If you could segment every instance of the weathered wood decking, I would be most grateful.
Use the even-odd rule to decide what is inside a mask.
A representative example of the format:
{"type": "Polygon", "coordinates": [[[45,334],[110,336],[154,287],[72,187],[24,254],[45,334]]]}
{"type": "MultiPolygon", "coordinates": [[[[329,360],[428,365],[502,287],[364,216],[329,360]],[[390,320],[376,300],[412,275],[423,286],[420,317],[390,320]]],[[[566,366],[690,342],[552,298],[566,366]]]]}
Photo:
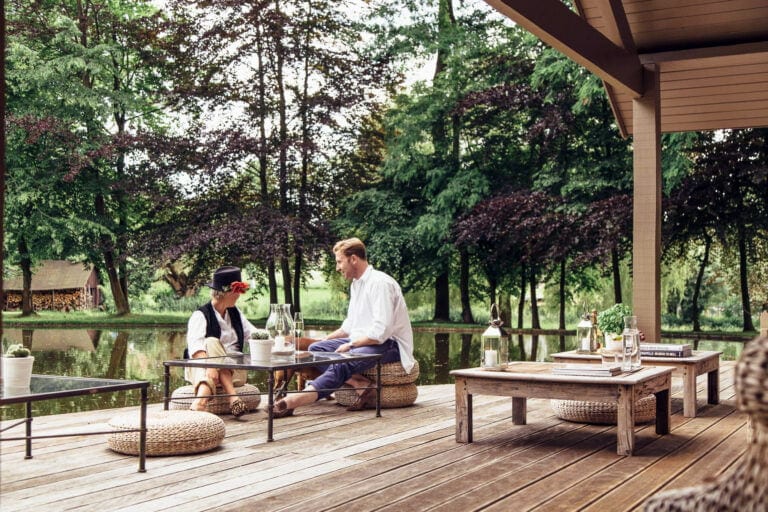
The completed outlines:
{"type": "MultiPolygon", "coordinates": [[[[395,510],[399,512],[428,510],[451,511],[594,510],[594,511],[640,510],[645,499],[660,489],[682,487],[727,470],[745,449],[746,417],[734,409],[733,361],[721,364],[721,404],[706,405],[706,377],[699,377],[699,417],[682,417],[681,380],[673,377],[672,432],[665,436],[655,435],[652,423],[638,427],[636,456],[625,457],[615,454],[615,428],[564,422],[553,415],[548,400],[529,399],[528,425],[512,426],[510,398],[475,396],[475,443],[468,445],[456,444],[454,425],[454,391],[452,385],[421,386],[415,407],[385,410],[381,419],[371,411],[351,413],[329,401],[319,402],[290,417],[275,421],[275,443],[266,443],[266,424],[263,409],[237,420],[225,415],[227,434],[222,447],[206,454],[147,458],[147,473],[137,473],[137,458],[115,454],[106,448],[106,436],[86,436],[34,441],[33,459],[24,460],[23,442],[11,441],[0,443],[0,507],[4,512],[82,510],[170,510],[341,511],[395,510]]],[[[35,418],[33,434],[106,428],[107,420],[122,411],[112,410],[35,418]]],[[[149,412],[162,408],[153,404],[149,412]]]]}

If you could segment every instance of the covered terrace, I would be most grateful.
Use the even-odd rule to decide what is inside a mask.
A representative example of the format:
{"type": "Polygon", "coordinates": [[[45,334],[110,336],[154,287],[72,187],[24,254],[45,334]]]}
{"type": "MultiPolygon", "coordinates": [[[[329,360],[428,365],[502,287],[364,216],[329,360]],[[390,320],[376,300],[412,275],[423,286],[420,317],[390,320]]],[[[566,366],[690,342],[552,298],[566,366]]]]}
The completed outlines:
{"type": "Polygon", "coordinates": [[[577,13],[560,0],[484,0],[503,14],[602,79],[621,135],[633,137],[634,160],[633,277],[633,308],[642,330],[653,340],[659,340],[661,324],[660,283],[662,169],[661,164],[661,133],[759,127],[768,126],[768,1],[759,0],[573,0],[577,13]]]}

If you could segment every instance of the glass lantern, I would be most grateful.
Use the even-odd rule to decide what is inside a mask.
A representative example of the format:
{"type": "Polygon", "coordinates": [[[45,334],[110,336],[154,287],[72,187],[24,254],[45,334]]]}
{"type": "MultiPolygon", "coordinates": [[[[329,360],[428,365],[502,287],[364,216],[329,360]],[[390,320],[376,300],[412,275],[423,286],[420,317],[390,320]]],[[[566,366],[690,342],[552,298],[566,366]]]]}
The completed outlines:
{"type": "Polygon", "coordinates": [[[576,335],[578,345],[577,352],[580,353],[591,353],[597,351],[597,346],[596,329],[592,322],[588,313],[586,312],[577,326],[576,335]]]}
{"type": "Polygon", "coordinates": [[[481,368],[488,370],[494,370],[498,371],[506,368],[508,355],[508,342],[506,334],[501,327],[503,323],[498,316],[498,310],[495,303],[491,308],[491,319],[488,327],[481,336],[482,347],[481,348],[481,368]],[[493,316],[494,309],[496,309],[497,317],[493,316]]]}

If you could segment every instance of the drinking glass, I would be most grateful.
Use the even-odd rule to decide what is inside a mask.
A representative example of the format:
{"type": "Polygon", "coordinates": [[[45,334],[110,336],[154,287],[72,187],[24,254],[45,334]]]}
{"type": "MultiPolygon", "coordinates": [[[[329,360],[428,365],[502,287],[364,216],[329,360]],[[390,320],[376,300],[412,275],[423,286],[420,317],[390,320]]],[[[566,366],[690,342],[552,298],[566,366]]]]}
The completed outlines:
{"type": "Polygon", "coordinates": [[[293,322],[294,337],[297,344],[299,339],[303,336],[304,332],[304,324],[303,313],[299,312],[294,313],[293,322]]]}

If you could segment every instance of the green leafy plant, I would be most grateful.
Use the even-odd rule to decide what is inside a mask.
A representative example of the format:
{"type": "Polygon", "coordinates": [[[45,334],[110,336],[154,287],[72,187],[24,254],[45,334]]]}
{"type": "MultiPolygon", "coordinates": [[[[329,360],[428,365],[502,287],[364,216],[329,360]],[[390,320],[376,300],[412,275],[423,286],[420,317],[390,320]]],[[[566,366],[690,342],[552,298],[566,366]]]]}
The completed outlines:
{"type": "Polygon", "coordinates": [[[252,332],[251,337],[253,339],[265,340],[269,339],[269,333],[267,330],[263,329],[257,329],[252,332]]]}
{"type": "Polygon", "coordinates": [[[14,357],[19,358],[28,357],[31,355],[31,351],[27,348],[20,344],[13,344],[8,347],[5,354],[6,357],[14,357]]]}
{"type": "Polygon", "coordinates": [[[597,314],[597,321],[599,329],[604,333],[610,333],[619,334],[623,331],[624,325],[624,317],[632,315],[632,311],[630,307],[622,303],[618,303],[597,314]]]}

